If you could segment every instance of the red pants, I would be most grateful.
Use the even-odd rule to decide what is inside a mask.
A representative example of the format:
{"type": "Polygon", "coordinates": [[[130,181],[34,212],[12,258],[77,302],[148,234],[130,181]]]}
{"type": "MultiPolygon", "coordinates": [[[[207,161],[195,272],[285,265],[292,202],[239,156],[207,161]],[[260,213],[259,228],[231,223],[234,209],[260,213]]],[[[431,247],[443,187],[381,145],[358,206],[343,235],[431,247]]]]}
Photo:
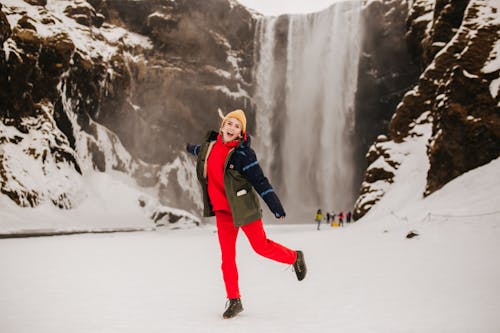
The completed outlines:
{"type": "MultiPolygon", "coordinates": [[[[222,264],[221,266],[227,294],[227,298],[240,298],[238,282],[238,273],[236,263],[236,243],[239,227],[235,227],[233,221],[231,213],[223,211],[216,211],[216,221],[222,257],[222,264]]],[[[293,264],[296,259],[296,252],[268,239],[263,228],[262,220],[258,220],[241,227],[246,235],[251,245],[255,252],[267,258],[286,264],[293,264]]]]}

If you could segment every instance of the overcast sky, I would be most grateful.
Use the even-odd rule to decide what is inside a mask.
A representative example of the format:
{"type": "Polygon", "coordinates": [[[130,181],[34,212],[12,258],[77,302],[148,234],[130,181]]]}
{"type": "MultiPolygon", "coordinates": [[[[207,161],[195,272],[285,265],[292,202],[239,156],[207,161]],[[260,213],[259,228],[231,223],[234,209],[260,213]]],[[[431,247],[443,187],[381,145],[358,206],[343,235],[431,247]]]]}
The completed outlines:
{"type": "Polygon", "coordinates": [[[341,0],[236,0],[246,6],[259,12],[265,15],[277,15],[287,13],[305,13],[317,11],[327,8],[331,4],[341,0]]]}

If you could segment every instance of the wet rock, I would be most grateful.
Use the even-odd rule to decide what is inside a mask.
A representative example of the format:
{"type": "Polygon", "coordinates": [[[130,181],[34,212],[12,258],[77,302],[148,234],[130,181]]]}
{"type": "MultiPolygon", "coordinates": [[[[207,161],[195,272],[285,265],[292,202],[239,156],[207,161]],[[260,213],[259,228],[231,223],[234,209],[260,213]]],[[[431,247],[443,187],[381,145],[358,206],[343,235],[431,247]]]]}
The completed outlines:
{"type": "Polygon", "coordinates": [[[26,2],[33,5],[44,6],[46,6],[47,2],[47,0],[23,0],[26,2]]]}

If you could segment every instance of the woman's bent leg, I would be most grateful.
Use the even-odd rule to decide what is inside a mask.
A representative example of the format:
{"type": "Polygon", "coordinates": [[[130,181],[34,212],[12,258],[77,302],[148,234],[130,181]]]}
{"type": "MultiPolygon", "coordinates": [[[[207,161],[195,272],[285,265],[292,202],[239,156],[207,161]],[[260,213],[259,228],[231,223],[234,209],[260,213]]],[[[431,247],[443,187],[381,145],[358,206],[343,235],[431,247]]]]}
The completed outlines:
{"type": "Polygon", "coordinates": [[[283,263],[288,264],[293,264],[296,260],[297,256],[296,251],[290,249],[284,246],[273,241],[268,239],[263,228],[262,220],[258,220],[251,223],[241,227],[249,240],[252,247],[257,253],[269,259],[283,263]]]}

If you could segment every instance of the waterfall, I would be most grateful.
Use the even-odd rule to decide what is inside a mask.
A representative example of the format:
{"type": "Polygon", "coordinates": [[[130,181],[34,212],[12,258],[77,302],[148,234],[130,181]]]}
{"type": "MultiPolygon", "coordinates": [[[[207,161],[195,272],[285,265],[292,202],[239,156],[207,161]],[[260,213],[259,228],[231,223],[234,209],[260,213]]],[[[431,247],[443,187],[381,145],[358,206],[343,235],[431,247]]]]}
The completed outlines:
{"type": "Polygon", "coordinates": [[[336,3],[324,11],[311,14],[261,18],[257,25],[256,40],[258,44],[258,62],[255,69],[256,91],[254,100],[256,104],[256,149],[264,170],[270,177],[288,212],[312,214],[318,207],[328,211],[350,210],[354,201],[354,168],[352,136],[354,125],[354,99],[357,85],[358,65],[361,46],[361,1],[349,1],[336,3]]]}
{"type": "Polygon", "coordinates": [[[259,135],[256,141],[256,148],[260,153],[260,159],[266,162],[264,165],[264,172],[268,174],[274,158],[275,153],[274,144],[271,139],[272,135],[273,114],[272,110],[276,109],[276,105],[275,94],[276,96],[275,71],[274,42],[275,28],[277,21],[277,17],[269,17],[264,20],[259,20],[256,27],[257,33],[260,37],[257,45],[260,49],[258,56],[260,56],[255,73],[257,85],[254,100],[259,110],[256,119],[256,127],[259,135]]]}

